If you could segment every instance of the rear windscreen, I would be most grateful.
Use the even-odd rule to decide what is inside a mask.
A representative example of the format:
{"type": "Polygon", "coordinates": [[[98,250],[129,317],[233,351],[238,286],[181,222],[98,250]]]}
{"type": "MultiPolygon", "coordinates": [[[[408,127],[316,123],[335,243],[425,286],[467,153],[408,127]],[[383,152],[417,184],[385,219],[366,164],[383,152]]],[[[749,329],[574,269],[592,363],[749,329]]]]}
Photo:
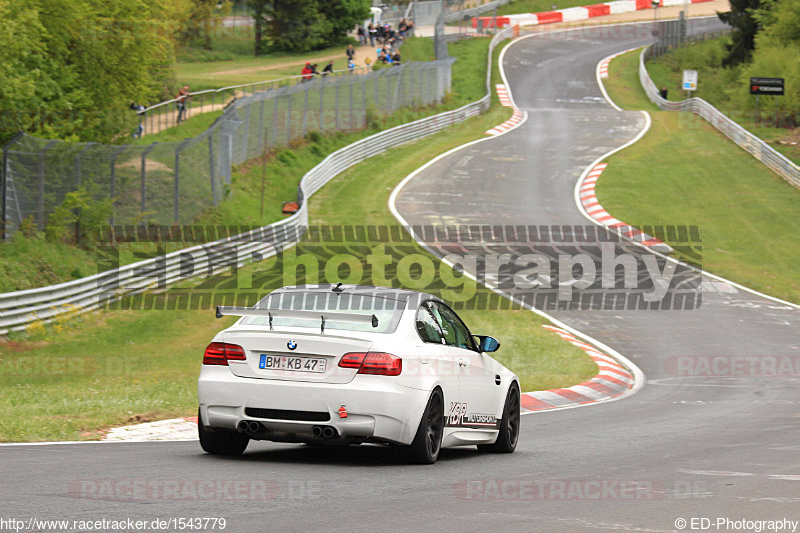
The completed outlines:
{"type": "MultiPolygon", "coordinates": [[[[354,322],[325,319],[325,329],[382,333],[390,333],[395,330],[406,302],[369,294],[354,294],[326,292],[286,292],[271,294],[259,302],[255,307],[259,309],[276,310],[272,322],[273,327],[302,327],[319,329],[325,312],[344,313],[365,317],[376,316],[378,323],[377,328],[368,322],[354,322]],[[299,318],[280,317],[280,310],[309,311],[321,313],[319,317],[299,318]]],[[[242,323],[250,325],[269,325],[269,317],[245,317],[242,323]]]]}

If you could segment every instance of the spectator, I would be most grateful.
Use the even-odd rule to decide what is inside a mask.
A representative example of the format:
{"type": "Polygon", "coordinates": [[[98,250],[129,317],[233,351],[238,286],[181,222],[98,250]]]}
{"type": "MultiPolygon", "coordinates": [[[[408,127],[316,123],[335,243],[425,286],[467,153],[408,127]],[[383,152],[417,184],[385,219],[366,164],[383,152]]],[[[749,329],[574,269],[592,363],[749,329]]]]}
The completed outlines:
{"type": "Polygon", "coordinates": [[[407,24],[406,35],[408,36],[413,36],[414,27],[414,23],[412,19],[407,20],[407,24]]]}
{"type": "Polygon", "coordinates": [[[355,64],[353,60],[351,59],[349,59],[347,65],[348,68],[351,74],[354,72],[355,68],[355,64]]]}
{"type": "Polygon", "coordinates": [[[376,38],[377,36],[377,31],[374,25],[375,24],[370,23],[368,27],[368,32],[370,44],[371,47],[374,47],[376,38]]]}
{"type": "Polygon", "coordinates": [[[392,62],[399,65],[401,62],[401,56],[398,50],[395,50],[392,56],[391,57],[392,62]]]}
{"type": "Polygon", "coordinates": [[[136,130],[134,131],[133,136],[134,139],[141,138],[143,133],[144,127],[143,123],[145,116],[145,106],[141,104],[131,101],[130,108],[136,112],[138,121],[138,125],[136,130]]]}
{"type": "Polygon", "coordinates": [[[378,55],[378,60],[383,63],[386,64],[388,60],[387,54],[382,50],[381,49],[379,56],[378,55]]]}
{"type": "Polygon", "coordinates": [[[360,46],[361,45],[365,45],[366,43],[366,39],[365,30],[363,26],[359,24],[357,31],[358,38],[360,46]]]}
{"type": "Polygon", "coordinates": [[[191,95],[189,85],[184,85],[180,90],[177,96],[177,106],[178,112],[177,123],[180,123],[181,121],[186,119],[187,101],[189,96],[191,95]]]}
{"type": "Polygon", "coordinates": [[[302,81],[303,82],[309,81],[313,76],[311,65],[308,61],[301,71],[302,81]]]}
{"type": "Polygon", "coordinates": [[[666,100],[668,95],[668,91],[667,87],[662,87],[659,93],[661,97],[662,98],[666,100]]]}
{"type": "Polygon", "coordinates": [[[324,68],[322,72],[322,77],[326,76],[331,73],[333,73],[333,62],[331,59],[329,62],[324,68]]]}
{"type": "Polygon", "coordinates": [[[315,63],[313,63],[310,68],[311,70],[312,77],[319,76],[319,71],[318,73],[317,66],[319,66],[315,63]]]}
{"type": "Polygon", "coordinates": [[[355,55],[355,51],[353,48],[352,44],[347,47],[346,54],[347,55],[348,61],[354,60],[355,55]]]}

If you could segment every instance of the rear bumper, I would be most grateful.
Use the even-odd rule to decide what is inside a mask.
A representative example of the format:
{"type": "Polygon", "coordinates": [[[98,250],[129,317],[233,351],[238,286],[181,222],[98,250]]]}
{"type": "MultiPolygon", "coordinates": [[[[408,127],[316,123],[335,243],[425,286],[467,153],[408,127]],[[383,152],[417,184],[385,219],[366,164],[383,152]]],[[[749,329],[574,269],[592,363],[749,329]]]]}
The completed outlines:
{"type": "Polygon", "coordinates": [[[256,420],[275,434],[295,436],[300,439],[311,438],[313,426],[332,426],[344,438],[373,438],[409,445],[413,439],[430,392],[398,385],[394,377],[358,375],[348,384],[338,384],[269,380],[234,376],[226,366],[202,366],[198,385],[201,421],[206,427],[235,430],[240,420],[256,420]],[[278,420],[245,415],[247,407],[255,408],[321,412],[327,412],[331,416],[328,421],[306,421],[278,420]],[[339,409],[344,404],[348,415],[345,419],[339,416],[339,409]]]}

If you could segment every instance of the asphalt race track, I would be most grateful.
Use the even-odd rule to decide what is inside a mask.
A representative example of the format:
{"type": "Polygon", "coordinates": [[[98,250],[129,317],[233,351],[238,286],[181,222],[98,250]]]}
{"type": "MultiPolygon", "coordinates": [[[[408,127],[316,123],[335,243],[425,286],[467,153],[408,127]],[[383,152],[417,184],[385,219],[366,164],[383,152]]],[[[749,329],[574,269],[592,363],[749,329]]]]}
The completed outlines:
{"type": "MultiPolygon", "coordinates": [[[[228,531],[332,530],[557,531],[680,531],[677,519],[800,520],[800,398],[797,377],[680,376],[672,365],[676,357],[800,357],[800,310],[707,277],[693,288],[702,295],[702,304],[691,309],[653,310],[618,310],[554,308],[547,313],[634,360],[648,378],[646,387],[626,399],[583,408],[546,412],[523,417],[522,435],[516,454],[486,457],[473,449],[444,450],[434,467],[403,465],[390,451],[372,446],[331,450],[253,442],[244,457],[233,459],[205,456],[195,442],[103,443],[0,447],[2,516],[19,518],[94,519],[225,517],[228,531]],[[163,481],[145,497],[130,497],[119,485],[163,481]],[[210,498],[190,492],[208,480],[217,483],[210,498]],[[100,488],[105,481],[116,490],[105,495],[100,488]],[[225,485],[240,481],[240,491],[225,485]]],[[[583,170],[598,157],[635,137],[644,124],[642,113],[616,111],[605,101],[595,80],[595,66],[603,57],[648,42],[650,24],[636,31],[584,30],[576,34],[522,39],[507,50],[503,63],[516,104],[530,113],[527,122],[509,133],[465,148],[438,161],[407,184],[398,197],[397,209],[410,224],[506,224],[590,226],[575,205],[574,187],[583,170]]],[[[692,26],[692,32],[715,25],[714,19],[692,26]]],[[[726,525],[708,531],[736,530],[726,525]]]]}

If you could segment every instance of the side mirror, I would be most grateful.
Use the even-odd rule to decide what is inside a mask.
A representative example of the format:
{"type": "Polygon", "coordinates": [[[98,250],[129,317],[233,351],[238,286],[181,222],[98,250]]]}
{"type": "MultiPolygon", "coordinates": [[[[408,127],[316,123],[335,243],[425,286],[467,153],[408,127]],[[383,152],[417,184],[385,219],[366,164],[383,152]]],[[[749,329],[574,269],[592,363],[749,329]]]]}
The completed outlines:
{"type": "Polygon", "coordinates": [[[478,341],[479,348],[481,352],[486,352],[488,353],[497,351],[500,347],[500,343],[494,338],[490,336],[480,335],[475,336],[478,341]]]}

